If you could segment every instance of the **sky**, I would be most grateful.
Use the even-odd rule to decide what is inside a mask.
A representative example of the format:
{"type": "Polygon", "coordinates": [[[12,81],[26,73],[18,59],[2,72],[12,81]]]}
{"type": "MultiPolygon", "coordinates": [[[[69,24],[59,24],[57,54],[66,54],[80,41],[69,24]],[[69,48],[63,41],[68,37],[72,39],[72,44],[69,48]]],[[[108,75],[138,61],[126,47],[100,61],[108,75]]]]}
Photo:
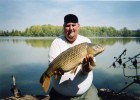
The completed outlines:
{"type": "Polygon", "coordinates": [[[103,27],[101,26],[111,27],[109,26],[119,29],[126,27],[131,30],[135,30],[140,29],[140,1],[105,1],[81,0],[0,0],[0,30],[7,30],[12,31],[10,30],[14,29],[22,31],[34,25],[47,25],[49,24],[62,26],[64,21],[64,19],[63,21],[65,15],[70,13],[75,14],[78,16],[80,25],[83,26],[98,26],[103,27]]]}

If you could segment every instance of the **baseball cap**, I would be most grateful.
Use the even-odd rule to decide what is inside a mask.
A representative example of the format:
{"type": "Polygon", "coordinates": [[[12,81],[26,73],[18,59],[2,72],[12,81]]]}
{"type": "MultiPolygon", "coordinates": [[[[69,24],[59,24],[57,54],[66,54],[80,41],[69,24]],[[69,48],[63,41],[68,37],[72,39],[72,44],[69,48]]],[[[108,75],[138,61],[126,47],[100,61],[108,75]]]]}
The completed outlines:
{"type": "Polygon", "coordinates": [[[70,22],[74,23],[78,23],[78,17],[76,15],[72,14],[67,14],[64,18],[64,23],[69,23],[70,22]]]}

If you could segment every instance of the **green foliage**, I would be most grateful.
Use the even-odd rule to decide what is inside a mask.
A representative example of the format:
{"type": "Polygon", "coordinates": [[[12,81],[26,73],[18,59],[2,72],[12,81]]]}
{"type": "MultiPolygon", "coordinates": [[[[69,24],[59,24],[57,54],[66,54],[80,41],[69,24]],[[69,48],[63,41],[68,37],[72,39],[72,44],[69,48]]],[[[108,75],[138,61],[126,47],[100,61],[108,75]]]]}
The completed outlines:
{"type": "MultiPolygon", "coordinates": [[[[103,27],[87,26],[83,26],[85,27],[81,27],[79,31],[80,34],[88,37],[140,37],[140,30],[130,30],[125,27],[119,30],[117,30],[113,27],[103,27]]],[[[60,35],[63,34],[63,26],[56,26],[48,24],[49,25],[35,25],[25,29],[26,30],[22,32],[17,30],[13,30],[10,32],[8,31],[4,31],[0,30],[0,36],[24,36],[31,37],[29,36],[36,37],[55,37],[60,35]]]]}

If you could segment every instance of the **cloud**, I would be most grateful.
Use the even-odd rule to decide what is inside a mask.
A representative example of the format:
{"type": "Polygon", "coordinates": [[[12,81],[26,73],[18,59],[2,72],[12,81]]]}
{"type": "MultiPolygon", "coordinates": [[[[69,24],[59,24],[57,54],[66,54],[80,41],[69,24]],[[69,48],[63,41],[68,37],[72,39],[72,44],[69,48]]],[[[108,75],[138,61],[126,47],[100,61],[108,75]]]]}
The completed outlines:
{"type": "Polygon", "coordinates": [[[58,25],[62,25],[63,23],[63,18],[66,14],[70,13],[74,13],[75,14],[79,17],[80,23],[83,26],[90,26],[88,25],[95,26],[112,26],[118,29],[125,27],[127,27],[131,29],[138,29],[140,26],[140,5],[139,7],[140,2],[135,2],[137,1],[132,2],[128,1],[91,1],[93,0],[87,1],[83,1],[75,0],[77,1],[71,0],[73,1],[67,0],[66,1],[60,0],[38,0],[40,1],[34,0],[1,0],[0,3],[0,29],[5,30],[10,30],[15,29],[24,30],[24,29],[33,25],[40,25],[47,24],[58,25]]]}

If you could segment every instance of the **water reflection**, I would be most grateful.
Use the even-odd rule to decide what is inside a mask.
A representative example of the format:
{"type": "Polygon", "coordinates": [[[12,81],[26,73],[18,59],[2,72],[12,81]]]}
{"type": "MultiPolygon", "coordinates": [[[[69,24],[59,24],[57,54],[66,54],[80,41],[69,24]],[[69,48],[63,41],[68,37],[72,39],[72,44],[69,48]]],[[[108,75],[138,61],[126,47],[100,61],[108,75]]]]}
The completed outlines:
{"type": "Polygon", "coordinates": [[[133,40],[132,38],[124,38],[126,39],[122,38],[91,38],[91,41],[94,43],[102,44],[107,45],[111,45],[109,46],[116,44],[114,43],[118,42],[124,45],[130,42],[130,41],[134,41],[133,40]]]}
{"type": "Polygon", "coordinates": [[[2,73],[0,75],[0,80],[1,78],[0,85],[1,83],[0,88],[0,98],[5,97],[12,95],[11,91],[10,90],[12,87],[12,75],[15,75],[16,76],[16,80],[17,88],[20,89],[22,95],[23,94],[35,94],[40,95],[38,94],[42,94],[46,95],[45,94],[39,82],[39,79],[41,75],[41,73],[43,73],[45,69],[46,65],[41,64],[37,63],[32,63],[30,64],[24,64],[13,66],[12,66],[8,69],[2,73]]]}
{"type": "Polygon", "coordinates": [[[49,48],[54,38],[54,37],[47,38],[46,36],[46,38],[42,37],[39,38],[35,37],[20,37],[22,38],[16,37],[17,38],[9,37],[1,38],[3,37],[0,38],[0,43],[3,42],[8,42],[8,43],[12,42],[13,44],[17,43],[26,42],[27,45],[31,45],[33,47],[41,48],[39,47],[43,48],[41,47],[45,48],[49,48]]]}
{"type": "MultiPolygon", "coordinates": [[[[10,42],[15,43],[26,42],[26,44],[33,46],[31,47],[36,47],[40,48],[41,47],[45,48],[49,48],[52,42],[55,37],[49,37],[51,38],[45,37],[38,37],[40,38],[36,37],[20,37],[22,38],[16,37],[17,38],[10,37],[6,37],[4,38],[0,37],[0,42],[10,42]]],[[[140,43],[140,38],[126,38],[118,37],[120,38],[116,37],[117,38],[104,37],[100,38],[102,37],[90,37],[91,41],[94,43],[105,45],[109,45],[111,46],[118,42],[124,45],[125,45],[130,42],[134,42],[133,41],[137,43],[140,43]]]]}
{"type": "Polygon", "coordinates": [[[47,48],[48,47],[49,48],[53,40],[51,39],[43,40],[39,40],[33,39],[35,40],[25,40],[25,41],[27,44],[32,46],[33,47],[38,47],[38,48],[42,47],[47,48]]]}
{"type": "MultiPolygon", "coordinates": [[[[22,38],[16,37],[17,38],[11,37],[0,37],[0,98],[1,98],[12,95],[10,91],[11,87],[12,81],[11,75],[14,74],[17,80],[17,86],[21,91],[21,93],[26,94],[45,94],[39,82],[39,79],[42,73],[46,70],[48,62],[48,54],[49,48],[54,38],[33,38],[20,37],[22,38]]],[[[93,43],[103,44],[106,48],[104,52],[100,55],[96,57],[96,66],[94,70],[94,80],[93,82],[97,88],[107,88],[112,89],[116,91],[120,90],[128,84],[132,82],[133,80],[132,78],[128,78],[123,76],[123,72],[122,67],[118,68],[113,68],[115,67],[107,68],[115,61],[114,57],[118,57],[122,52],[123,50],[127,49],[126,56],[124,57],[132,57],[137,54],[140,53],[140,38],[90,38],[93,43]]],[[[137,84],[133,84],[133,85],[126,89],[125,92],[128,92],[135,95],[140,96],[140,86],[137,84]]],[[[129,69],[127,72],[128,75],[133,74],[135,74],[135,72],[129,69]]],[[[140,69],[138,69],[138,73],[140,74],[140,69]]],[[[140,58],[138,60],[140,63],[140,58]]],[[[125,61],[123,58],[123,62],[125,61]]]]}

